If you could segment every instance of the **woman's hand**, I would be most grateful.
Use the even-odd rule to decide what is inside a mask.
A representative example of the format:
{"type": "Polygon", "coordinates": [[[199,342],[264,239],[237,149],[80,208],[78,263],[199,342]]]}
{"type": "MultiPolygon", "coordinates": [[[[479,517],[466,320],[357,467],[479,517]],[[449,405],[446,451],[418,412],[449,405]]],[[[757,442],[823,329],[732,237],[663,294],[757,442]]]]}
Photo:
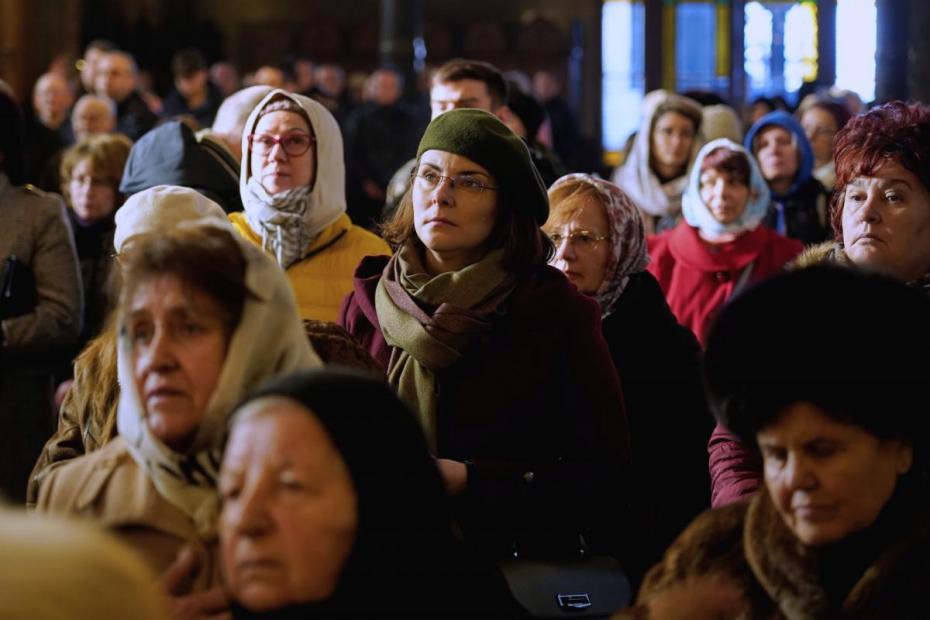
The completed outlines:
{"type": "Polygon", "coordinates": [[[227,597],[220,587],[194,594],[187,593],[189,582],[198,568],[196,558],[192,550],[185,546],[181,550],[173,564],[164,572],[160,580],[162,588],[166,595],[167,618],[171,620],[232,620],[227,597]]]}
{"type": "Polygon", "coordinates": [[[451,497],[460,494],[466,489],[468,481],[468,474],[466,465],[462,462],[448,459],[436,459],[437,466],[445,484],[447,492],[451,497]]]}

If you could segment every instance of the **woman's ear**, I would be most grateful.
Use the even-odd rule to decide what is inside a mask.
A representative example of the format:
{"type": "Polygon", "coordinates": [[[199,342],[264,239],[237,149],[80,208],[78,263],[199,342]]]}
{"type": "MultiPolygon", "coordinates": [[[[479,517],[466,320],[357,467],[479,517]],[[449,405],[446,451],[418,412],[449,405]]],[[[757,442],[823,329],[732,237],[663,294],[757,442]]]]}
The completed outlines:
{"type": "Polygon", "coordinates": [[[900,440],[894,440],[896,444],[895,448],[896,452],[896,470],[899,475],[903,475],[910,471],[913,464],[913,456],[914,449],[912,440],[898,439],[900,440]]]}

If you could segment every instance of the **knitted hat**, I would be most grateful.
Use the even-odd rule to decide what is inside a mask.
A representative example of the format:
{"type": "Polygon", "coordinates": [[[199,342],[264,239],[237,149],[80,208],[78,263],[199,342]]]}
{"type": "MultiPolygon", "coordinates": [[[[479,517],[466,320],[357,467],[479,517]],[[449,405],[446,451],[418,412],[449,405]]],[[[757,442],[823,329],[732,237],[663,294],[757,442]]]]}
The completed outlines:
{"type": "Polygon", "coordinates": [[[196,191],[185,187],[160,185],[132,195],[116,213],[115,217],[116,229],[114,236],[114,245],[117,252],[121,251],[122,246],[128,238],[137,234],[150,233],[175,227],[182,222],[192,221],[209,224],[227,229],[230,225],[222,208],[217,204],[196,191]]]}
{"type": "Polygon", "coordinates": [[[417,161],[427,150],[439,150],[463,156],[486,168],[493,176],[507,200],[513,201],[514,208],[529,213],[540,226],[547,220],[549,210],[548,197],[542,180],[532,161],[526,144],[494,115],[478,109],[457,109],[441,114],[429,124],[420,142],[417,153],[417,161]]]}

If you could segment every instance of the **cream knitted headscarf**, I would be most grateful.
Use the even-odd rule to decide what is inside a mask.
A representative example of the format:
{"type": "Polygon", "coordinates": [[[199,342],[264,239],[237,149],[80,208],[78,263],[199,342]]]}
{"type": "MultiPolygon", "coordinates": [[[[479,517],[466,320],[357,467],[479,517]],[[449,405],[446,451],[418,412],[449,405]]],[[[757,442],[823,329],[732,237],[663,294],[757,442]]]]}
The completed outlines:
{"type": "Polygon", "coordinates": [[[248,225],[262,238],[262,247],[271,253],[285,269],[302,258],[305,251],[321,231],[332,224],[346,211],[345,190],[345,173],[342,136],[337,123],[331,113],[319,103],[307,97],[276,89],[266,95],[253,110],[246,123],[242,138],[242,157],[240,173],[240,192],[248,225]],[[286,98],[298,105],[306,113],[311,125],[310,129],[315,138],[315,179],[308,187],[296,188],[270,195],[252,173],[248,136],[255,131],[261,111],[274,99],[286,98]]]}
{"type": "Polygon", "coordinates": [[[229,231],[246,259],[245,285],[248,291],[240,320],[231,338],[217,385],[209,401],[193,443],[186,454],[176,453],[153,435],[146,422],[146,411],[141,397],[135,388],[132,364],[132,343],[123,326],[124,317],[120,317],[120,333],[118,341],[118,375],[121,391],[117,414],[117,427],[135,461],[143,468],[160,494],[192,519],[199,534],[206,539],[214,535],[218,516],[218,504],[215,486],[228,415],[246,392],[266,378],[293,370],[322,366],[305,336],[291,288],[283,272],[266,254],[236,234],[219,206],[193,190],[177,187],[157,186],[131,197],[117,213],[116,247],[119,252],[127,239],[137,234],[154,232],[174,226],[195,227],[209,226],[229,231]]]}

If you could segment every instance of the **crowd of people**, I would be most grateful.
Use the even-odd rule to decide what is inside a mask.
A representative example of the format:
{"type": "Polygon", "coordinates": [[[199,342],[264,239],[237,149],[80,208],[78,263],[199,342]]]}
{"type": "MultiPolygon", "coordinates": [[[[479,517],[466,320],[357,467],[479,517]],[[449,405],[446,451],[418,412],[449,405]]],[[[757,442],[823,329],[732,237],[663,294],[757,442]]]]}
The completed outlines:
{"type": "Polygon", "coordinates": [[[173,58],[174,89],[163,98],[142,88],[132,55],[96,40],[86,50],[79,75],[43,74],[25,108],[0,81],[0,322],[0,452],[0,551],[4,589],[0,616],[50,618],[328,618],[332,617],[523,618],[575,612],[627,618],[924,618],[930,561],[930,367],[930,105],[897,101],[853,111],[845,101],[812,94],[794,111],[752,105],[749,124],[711,93],[649,92],[639,113],[641,123],[611,179],[582,163],[576,122],[551,74],[504,73],[487,62],[457,58],[436,69],[421,100],[406,98],[401,73],[382,67],[368,76],[357,100],[339,66],[302,60],[259,68],[242,79],[231,63],[208,65],[199,50],[180,50],[173,58]]]}

